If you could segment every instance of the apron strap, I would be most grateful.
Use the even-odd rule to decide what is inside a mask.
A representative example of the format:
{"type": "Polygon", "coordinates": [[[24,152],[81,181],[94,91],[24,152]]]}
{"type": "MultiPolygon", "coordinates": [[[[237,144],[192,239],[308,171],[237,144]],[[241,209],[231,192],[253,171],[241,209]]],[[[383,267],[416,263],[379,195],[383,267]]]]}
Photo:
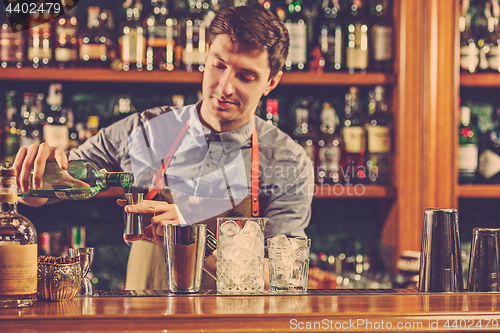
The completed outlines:
{"type": "MultiPolygon", "coordinates": [[[[152,200],[158,193],[164,185],[164,177],[166,170],[186,131],[189,126],[190,119],[188,119],[170,147],[164,160],[163,160],[160,168],[153,178],[152,182],[152,186],[146,195],[144,200],[152,200]]],[[[252,212],[252,216],[255,217],[259,216],[259,198],[258,194],[259,190],[259,146],[256,126],[252,134],[252,153],[251,176],[251,192],[252,212]]]]}

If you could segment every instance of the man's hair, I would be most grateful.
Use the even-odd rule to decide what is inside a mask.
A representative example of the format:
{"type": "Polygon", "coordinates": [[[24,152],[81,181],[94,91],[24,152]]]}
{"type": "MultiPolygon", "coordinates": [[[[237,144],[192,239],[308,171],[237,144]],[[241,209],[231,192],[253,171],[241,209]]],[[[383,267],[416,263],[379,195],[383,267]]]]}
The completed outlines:
{"type": "Polygon", "coordinates": [[[282,21],[271,12],[260,5],[248,5],[250,6],[229,7],[222,10],[216,15],[211,24],[208,31],[210,45],[217,35],[228,35],[232,43],[238,45],[242,45],[268,52],[268,56],[270,72],[270,78],[277,74],[284,66],[288,54],[289,42],[289,35],[287,30],[282,21]]]}

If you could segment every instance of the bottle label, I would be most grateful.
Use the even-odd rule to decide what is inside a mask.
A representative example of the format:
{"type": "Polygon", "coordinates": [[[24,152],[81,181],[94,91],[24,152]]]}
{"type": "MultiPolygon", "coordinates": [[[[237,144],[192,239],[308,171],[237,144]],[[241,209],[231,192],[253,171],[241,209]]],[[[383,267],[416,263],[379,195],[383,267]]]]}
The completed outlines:
{"type": "Polygon", "coordinates": [[[21,245],[4,245],[5,243],[0,245],[0,296],[35,294],[37,291],[37,244],[21,245]]]}
{"type": "Polygon", "coordinates": [[[59,148],[63,151],[67,151],[69,144],[69,130],[67,126],[63,125],[45,125],[43,128],[43,136],[46,143],[51,146],[55,146],[59,148]]]}
{"type": "Polygon", "coordinates": [[[478,148],[476,144],[468,144],[466,145],[460,145],[458,151],[459,158],[458,165],[459,170],[462,171],[475,172],[478,167],[478,148]]]}
{"type": "Polygon", "coordinates": [[[0,61],[12,62],[15,61],[22,61],[23,55],[23,50],[22,33],[13,33],[6,30],[2,30],[0,27],[0,61]]]}
{"type": "Polygon", "coordinates": [[[487,57],[489,65],[489,68],[495,71],[500,72],[500,46],[496,45],[492,47],[491,47],[489,52],[487,53],[487,57]]]}
{"type": "Polygon", "coordinates": [[[372,33],[374,44],[373,42],[374,47],[373,54],[373,59],[377,61],[386,61],[392,59],[392,36],[393,32],[391,27],[381,26],[377,25],[373,27],[372,33]]]}
{"type": "Polygon", "coordinates": [[[34,58],[45,59],[49,59],[49,61],[52,57],[52,53],[50,48],[34,47],[29,47],[27,52],[28,58],[31,62],[34,58]]]}
{"type": "Polygon", "coordinates": [[[339,165],[341,154],[340,148],[337,146],[331,146],[327,145],[322,147],[318,150],[319,168],[329,171],[333,171],[335,172],[339,170],[339,165]]]}
{"type": "Polygon", "coordinates": [[[390,128],[386,126],[370,126],[367,128],[368,142],[368,151],[372,153],[388,153],[391,149],[391,145],[390,128]]]}
{"type": "Polygon", "coordinates": [[[356,69],[366,69],[368,66],[368,41],[367,30],[366,26],[360,23],[356,23],[353,27],[349,26],[350,29],[354,28],[354,33],[350,34],[346,52],[346,64],[347,68],[356,69]]]}
{"type": "Polygon", "coordinates": [[[479,63],[479,50],[476,45],[472,43],[468,45],[461,48],[460,51],[460,67],[471,72],[474,72],[477,67],[479,63]]]}
{"type": "Polygon", "coordinates": [[[56,61],[60,62],[77,61],[78,59],[77,49],[66,48],[56,48],[55,51],[54,55],[56,61]]]}
{"type": "Polygon", "coordinates": [[[288,52],[287,62],[291,62],[293,64],[305,63],[307,60],[307,28],[306,24],[302,21],[295,23],[284,23],[289,32],[290,39],[289,54],[288,52]]]}
{"type": "Polygon", "coordinates": [[[500,172],[500,156],[492,151],[490,150],[486,150],[481,153],[479,160],[479,165],[478,170],[481,175],[486,179],[490,179],[491,178],[500,172]]]}
{"type": "Polygon", "coordinates": [[[358,153],[362,150],[364,150],[364,140],[363,136],[364,132],[362,127],[358,126],[353,126],[351,127],[344,127],[343,131],[343,135],[345,146],[346,152],[351,153],[358,153]]]}
{"type": "Polygon", "coordinates": [[[107,56],[107,49],[105,44],[82,44],[80,47],[80,59],[86,60],[102,60],[104,59],[102,58],[107,56]],[[88,59],[85,58],[86,55],[88,59]]]}

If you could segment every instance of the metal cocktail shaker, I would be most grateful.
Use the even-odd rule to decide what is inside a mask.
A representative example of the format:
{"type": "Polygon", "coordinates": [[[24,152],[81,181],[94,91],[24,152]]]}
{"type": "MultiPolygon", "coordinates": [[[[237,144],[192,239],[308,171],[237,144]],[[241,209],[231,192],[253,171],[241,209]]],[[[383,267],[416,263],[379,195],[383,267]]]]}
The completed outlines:
{"type": "Polygon", "coordinates": [[[419,284],[418,288],[420,292],[459,292],[463,291],[463,275],[461,259],[461,250],[458,225],[458,217],[456,209],[425,209],[420,262],[420,269],[419,284]]]}

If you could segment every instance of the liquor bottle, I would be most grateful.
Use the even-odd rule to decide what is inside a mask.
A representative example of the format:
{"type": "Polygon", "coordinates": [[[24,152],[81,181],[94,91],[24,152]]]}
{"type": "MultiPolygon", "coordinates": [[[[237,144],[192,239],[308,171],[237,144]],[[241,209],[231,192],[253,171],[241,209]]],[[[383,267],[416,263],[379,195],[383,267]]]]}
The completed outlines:
{"type": "Polygon", "coordinates": [[[279,116],[278,109],[279,103],[277,99],[267,99],[266,102],[266,114],[265,118],[266,122],[273,125],[278,127],[279,125],[279,116]]]}
{"type": "Polygon", "coordinates": [[[44,140],[48,145],[57,147],[64,151],[68,150],[69,144],[69,130],[66,124],[66,118],[62,113],[63,98],[62,91],[62,84],[58,83],[54,83],[49,86],[49,90],[46,101],[50,108],[47,112],[43,126],[43,136],[44,140]]]}
{"type": "Polygon", "coordinates": [[[375,184],[381,184],[385,185],[390,183],[392,179],[391,156],[391,151],[392,145],[391,141],[392,131],[392,118],[388,110],[385,101],[385,92],[383,86],[376,86],[374,89],[374,112],[369,115],[366,125],[367,135],[367,170],[370,183],[375,184]]]}
{"type": "Polygon", "coordinates": [[[187,72],[198,71],[203,72],[205,68],[204,63],[204,58],[206,50],[207,40],[207,36],[206,31],[208,27],[206,25],[206,11],[203,7],[203,2],[200,0],[188,0],[189,9],[185,21],[185,34],[184,39],[185,43],[183,51],[182,60],[184,68],[187,72]]]}
{"type": "Polygon", "coordinates": [[[37,234],[36,229],[31,221],[17,212],[17,205],[18,201],[17,196],[16,183],[17,173],[15,169],[8,169],[4,168],[0,170],[0,308],[11,307],[15,308],[32,306],[36,303],[37,285],[37,234]]]}
{"type": "Polygon", "coordinates": [[[52,50],[53,46],[52,33],[52,29],[51,22],[35,25],[28,32],[27,60],[31,64],[33,68],[47,68],[51,65],[52,61],[52,50]]]}
{"type": "Polygon", "coordinates": [[[317,165],[316,182],[319,184],[336,184],[342,182],[342,174],[340,166],[340,162],[342,154],[341,150],[342,142],[339,132],[339,119],[337,113],[330,103],[324,103],[320,116],[320,121],[319,134],[317,146],[317,165]]]}
{"type": "Polygon", "coordinates": [[[492,15],[488,19],[488,30],[490,33],[488,40],[488,46],[489,50],[486,54],[486,58],[488,63],[489,68],[488,69],[489,71],[499,73],[500,71],[500,26],[499,22],[500,14],[500,9],[499,0],[491,0],[491,9],[492,15]]]}
{"type": "Polygon", "coordinates": [[[25,41],[25,32],[18,32],[14,33],[7,20],[7,22],[2,23],[0,27],[0,64],[2,68],[10,67],[14,67],[21,68],[24,61],[25,55],[25,51],[24,47],[25,41]]]}
{"type": "Polygon", "coordinates": [[[371,36],[371,49],[370,70],[386,72],[391,71],[393,63],[393,21],[388,0],[371,0],[371,9],[370,9],[372,21],[371,36]]]}
{"type": "Polygon", "coordinates": [[[30,177],[29,191],[25,194],[18,188],[18,196],[28,197],[58,198],[62,199],[83,200],[91,198],[104,188],[109,187],[132,187],[134,179],[132,173],[120,172],[108,172],[104,170],[100,170],[94,163],[83,160],[77,160],[69,161],[67,169],[61,169],[55,160],[48,160],[46,164],[42,182],[42,187],[38,190],[34,190],[32,184],[32,174],[30,177]]]}
{"type": "Polygon", "coordinates": [[[365,5],[365,1],[361,0],[351,0],[350,14],[347,20],[347,31],[346,66],[349,73],[359,72],[366,73],[369,65],[369,43],[368,20],[365,5]]]}
{"type": "Polygon", "coordinates": [[[310,120],[310,109],[309,111],[310,106],[307,99],[302,99],[299,104],[294,111],[296,123],[292,135],[295,141],[299,144],[305,149],[306,153],[310,158],[314,166],[315,159],[315,150],[313,136],[311,129],[310,120]]]}
{"type": "Polygon", "coordinates": [[[463,106],[461,108],[461,123],[459,127],[459,140],[458,157],[459,179],[459,183],[464,184],[476,182],[476,174],[478,167],[478,139],[476,130],[471,122],[471,113],[470,108],[463,106]]]}
{"type": "Polygon", "coordinates": [[[107,47],[107,61],[109,67],[115,70],[121,70],[121,61],[119,56],[118,43],[118,38],[115,25],[114,20],[113,12],[109,9],[103,9],[100,14],[100,26],[102,26],[102,33],[105,38],[106,43],[107,47]]]}
{"type": "Polygon", "coordinates": [[[367,183],[367,179],[365,157],[366,142],[365,135],[365,123],[363,114],[361,112],[361,108],[359,103],[358,88],[351,87],[345,97],[345,112],[342,133],[342,137],[345,147],[345,151],[342,157],[341,164],[345,184],[367,183]]]}
{"type": "Polygon", "coordinates": [[[476,73],[479,63],[479,49],[476,36],[473,32],[472,25],[472,19],[471,15],[469,11],[470,0],[462,0],[461,15],[459,19],[460,41],[460,69],[462,73],[476,73]]]}
{"type": "Polygon", "coordinates": [[[344,54],[343,56],[344,49],[343,45],[344,31],[340,17],[340,11],[339,0],[323,0],[322,9],[323,17],[320,24],[319,43],[322,52],[325,59],[325,71],[338,71],[343,69],[344,63],[344,54]]]}
{"type": "MultiPolygon", "coordinates": [[[[172,49],[172,45],[168,45],[174,43],[173,36],[173,28],[167,25],[167,21],[169,13],[166,0],[151,0],[151,4],[153,5],[153,10],[151,14],[147,16],[143,24],[147,32],[146,55],[146,68],[150,71],[154,69],[165,70],[171,70],[172,60],[168,66],[167,61],[167,49],[172,49]]],[[[169,58],[173,58],[173,53],[171,53],[169,58]]]]}
{"type": "Polygon", "coordinates": [[[27,148],[33,144],[41,144],[41,135],[40,131],[38,127],[38,123],[39,119],[37,115],[38,113],[35,103],[36,96],[32,93],[24,93],[23,98],[23,104],[21,107],[20,111],[22,122],[20,125],[20,148],[26,147],[27,148]]]}
{"type": "Polygon", "coordinates": [[[19,148],[19,136],[17,130],[19,127],[19,123],[17,110],[14,99],[16,94],[15,91],[6,91],[5,96],[6,104],[4,109],[5,123],[3,123],[2,135],[1,140],[2,146],[0,159],[6,161],[13,162],[19,148]]]}
{"type": "Polygon", "coordinates": [[[482,183],[495,184],[500,184],[500,107],[497,108],[493,118],[494,128],[486,133],[480,143],[480,148],[478,170],[479,181],[482,183]]]}
{"type": "Polygon", "coordinates": [[[55,63],[60,69],[69,68],[76,68],[79,62],[78,53],[79,46],[78,45],[78,34],[79,22],[74,10],[68,13],[68,14],[58,18],[54,21],[55,29],[54,56],[55,63]]]}
{"type": "Polygon", "coordinates": [[[141,22],[142,4],[140,0],[136,0],[133,5],[126,9],[126,21],[121,30],[121,35],[119,39],[121,62],[122,67],[125,72],[132,68],[139,70],[143,70],[143,62],[145,62],[145,58],[146,38],[144,29],[141,22]]]}
{"type": "Polygon", "coordinates": [[[108,54],[108,44],[109,44],[100,20],[100,7],[95,6],[88,7],[87,29],[85,29],[80,33],[78,41],[79,43],[79,53],[80,63],[85,67],[109,67],[108,54]]]}
{"type": "Polygon", "coordinates": [[[303,11],[302,0],[287,0],[286,15],[284,22],[285,25],[288,30],[290,39],[289,53],[285,63],[285,68],[287,71],[296,70],[305,70],[307,62],[307,29],[306,18],[303,11]]]}
{"type": "MultiPolygon", "coordinates": [[[[135,107],[134,107],[132,103],[131,98],[129,95],[122,95],[118,97],[117,101],[114,106],[113,113],[113,120],[111,121],[115,122],[120,120],[124,118],[137,111],[135,107]]],[[[174,95],[172,99],[177,100],[178,95],[174,95]]]]}
{"type": "Polygon", "coordinates": [[[474,20],[475,28],[475,33],[478,39],[479,53],[479,58],[478,71],[484,72],[489,70],[489,64],[487,58],[487,54],[490,50],[490,39],[491,35],[490,26],[494,28],[494,23],[491,21],[495,19],[491,15],[491,5],[490,1],[480,0],[477,4],[476,16],[474,20]]]}

